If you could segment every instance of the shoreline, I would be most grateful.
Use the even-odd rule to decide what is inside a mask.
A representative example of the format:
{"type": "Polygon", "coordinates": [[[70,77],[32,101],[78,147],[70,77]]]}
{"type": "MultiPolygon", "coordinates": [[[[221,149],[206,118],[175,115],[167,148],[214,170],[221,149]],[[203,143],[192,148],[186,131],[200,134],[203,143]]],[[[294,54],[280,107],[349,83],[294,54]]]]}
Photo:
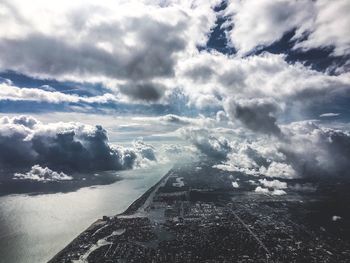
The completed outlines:
{"type": "Polygon", "coordinates": [[[129,205],[127,209],[123,212],[112,217],[116,217],[126,215],[131,215],[137,211],[144,203],[152,192],[156,189],[159,184],[161,184],[164,179],[166,179],[173,168],[171,168],[158,182],[151,187],[144,193],[142,195],[129,205]]]}
{"type": "MultiPolygon", "coordinates": [[[[139,197],[129,205],[125,211],[121,213],[111,216],[111,218],[115,218],[119,216],[124,216],[128,215],[129,216],[135,213],[144,203],[150,195],[157,187],[158,185],[162,183],[162,181],[168,177],[171,172],[173,168],[173,167],[163,176],[162,176],[160,180],[151,187],[139,197]]],[[[61,254],[65,252],[67,248],[82,236],[85,232],[98,225],[108,222],[100,218],[99,218],[88,227],[84,230],[70,242],[62,249],[51,258],[47,263],[51,263],[55,262],[55,259],[59,257],[61,254]]]]}

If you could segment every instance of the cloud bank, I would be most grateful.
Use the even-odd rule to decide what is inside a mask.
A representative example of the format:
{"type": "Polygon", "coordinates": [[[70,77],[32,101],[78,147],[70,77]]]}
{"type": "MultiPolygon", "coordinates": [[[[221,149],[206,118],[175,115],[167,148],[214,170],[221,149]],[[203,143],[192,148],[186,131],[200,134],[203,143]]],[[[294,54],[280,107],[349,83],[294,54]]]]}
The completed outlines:
{"type": "Polygon", "coordinates": [[[129,101],[135,100],[150,102],[161,101],[168,88],[166,81],[175,77],[178,61],[182,58],[197,52],[197,45],[205,45],[210,29],[215,25],[216,17],[213,7],[221,1],[213,0],[204,2],[198,1],[179,1],[175,0],[159,1],[126,1],[122,0],[114,1],[105,0],[101,1],[77,1],[73,3],[65,0],[54,3],[38,0],[33,0],[29,6],[27,1],[19,0],[13,1],[1,1],[0,6],[1,17],[0,24],[0,71],[11,70],[42,79],[53,79],[64,81],[90,82],[92,83],[101,82],[115,94],[121,93],[129,101]]]}
{"type": "MultiPolygon", "coordinates": [[[[249,132],[249,128],[244,129],[231,127],[231,132],[227,134],[227,129],[207,128],[196,129],[192,127],[183,128],[182,134],[203,154],[218,161],[215,167],[223,170],[243,173],[248,175],[263,176],[267,178],[296,179],[301,178],[336,177],[350,176],[350,167],[347,160],[350,155],[350,136],[349,132],[335,129],[322,127],[311,121],[304,121],[278,126],[282,136],[272,136],[268,133],[261,133],[249,132]]],[[[278,183],[278,181],[262,181],[264,186],[275,188],[272,184],[278,183]]],[[[283,189],[281,186],[277,189],[283,189]]]]}
{"type": "Polygon", "coordinates": [[[25,174],[16,174],[18,178],[55,178],[66,178],[65,173],[89,172],[89,173],[98,171],[131,169],[141,164],[145,160],[156,161],[154,149],[141,141],[136,142],[133,147],[129,148],[113,145],[108,142],[107,132],[100,125],[92,126],[74,122],[66,123],[54,123],[44,124],[31,117],[23,116],[10,118],[6,117],[0,118],[0,166],[2,170],[8,170],[15,171],[21,169],[27,169],[31,167],[31,171],[25,174]],[[64,173],[57,173],[53,171],[63,171],[64,173]]]}

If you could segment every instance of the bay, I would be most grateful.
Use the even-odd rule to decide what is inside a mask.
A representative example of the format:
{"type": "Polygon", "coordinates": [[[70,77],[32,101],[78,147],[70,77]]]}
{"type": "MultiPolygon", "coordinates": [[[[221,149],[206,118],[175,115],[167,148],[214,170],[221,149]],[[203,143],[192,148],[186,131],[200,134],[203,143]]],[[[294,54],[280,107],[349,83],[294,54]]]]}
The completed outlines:
{"type": "Polygon", "coordinates": [[[0,263],[37,263],[46,262],[50,259],[73,239],[95,221],[104,215],[111,216],[123,212],[129,205],[158,181],[171,167],[170,163],[147,168],[116,172],[122,179],[110,185],[96,186],[80,189],[76,192],[36,195],[12,195],[0,197],[0,263]]]}

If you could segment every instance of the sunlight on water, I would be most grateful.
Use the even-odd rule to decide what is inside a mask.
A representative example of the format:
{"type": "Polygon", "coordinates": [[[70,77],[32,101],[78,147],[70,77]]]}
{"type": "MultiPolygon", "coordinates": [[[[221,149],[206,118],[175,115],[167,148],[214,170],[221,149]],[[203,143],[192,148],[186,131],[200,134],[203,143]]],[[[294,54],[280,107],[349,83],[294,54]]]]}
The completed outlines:
{"type": "Polygon", "coordinates": [[[114,215],[122,212],[136,199],[146,191],[160,179],[171,167],[171,165],[159,165],[159,166],[146,169],[141,169],[117,172],[124,179],[110,185],[90,187],[81,189],[75,192],[67,193],[50,194],[34,196],[20,195],[5,196],[0,198],[0,263],[11,263],[46,262],[93,222],[105,215],[114,215]]]}

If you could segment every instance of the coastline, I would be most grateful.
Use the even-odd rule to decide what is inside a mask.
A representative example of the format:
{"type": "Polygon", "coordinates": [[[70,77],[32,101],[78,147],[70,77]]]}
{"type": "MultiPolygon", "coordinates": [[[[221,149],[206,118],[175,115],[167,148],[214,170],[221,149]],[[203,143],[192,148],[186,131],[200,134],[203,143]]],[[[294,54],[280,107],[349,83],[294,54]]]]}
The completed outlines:
{"type": "Polygon", "coordinates": [[[114,216],[115,217],[126,215],[131,215],[137,211],[144,203],[152,192],[156,189],[158,185],[162,183],[162,181],[168,177],[171,172],[172,168],[161,178],[161,179],[144,193],[132,203],[128,207],[125,211],[121,213],[114,216]]]}
{"type": "MultiPolygon", "coordinates": [[[[171,168],[160,180],[151,187],[138,198],[130,204],[124,212],[117,214],[111,217],[113,217],[131,215],[135,213],[145,202],[150,195],[157,187],[165,179],[169,176],[173,168],[171,168]]],[[[92,229],[97,226],[104,224],[109,221],[102,220],[104,219],[99,218],[94,222],[87,228],[84,230],[76,237],[70,242],[62,249],[49,260],[48,263],[52,263],[56,262],[55,260],[63,253],[76,241],[87,231],[92,229]]]]}

